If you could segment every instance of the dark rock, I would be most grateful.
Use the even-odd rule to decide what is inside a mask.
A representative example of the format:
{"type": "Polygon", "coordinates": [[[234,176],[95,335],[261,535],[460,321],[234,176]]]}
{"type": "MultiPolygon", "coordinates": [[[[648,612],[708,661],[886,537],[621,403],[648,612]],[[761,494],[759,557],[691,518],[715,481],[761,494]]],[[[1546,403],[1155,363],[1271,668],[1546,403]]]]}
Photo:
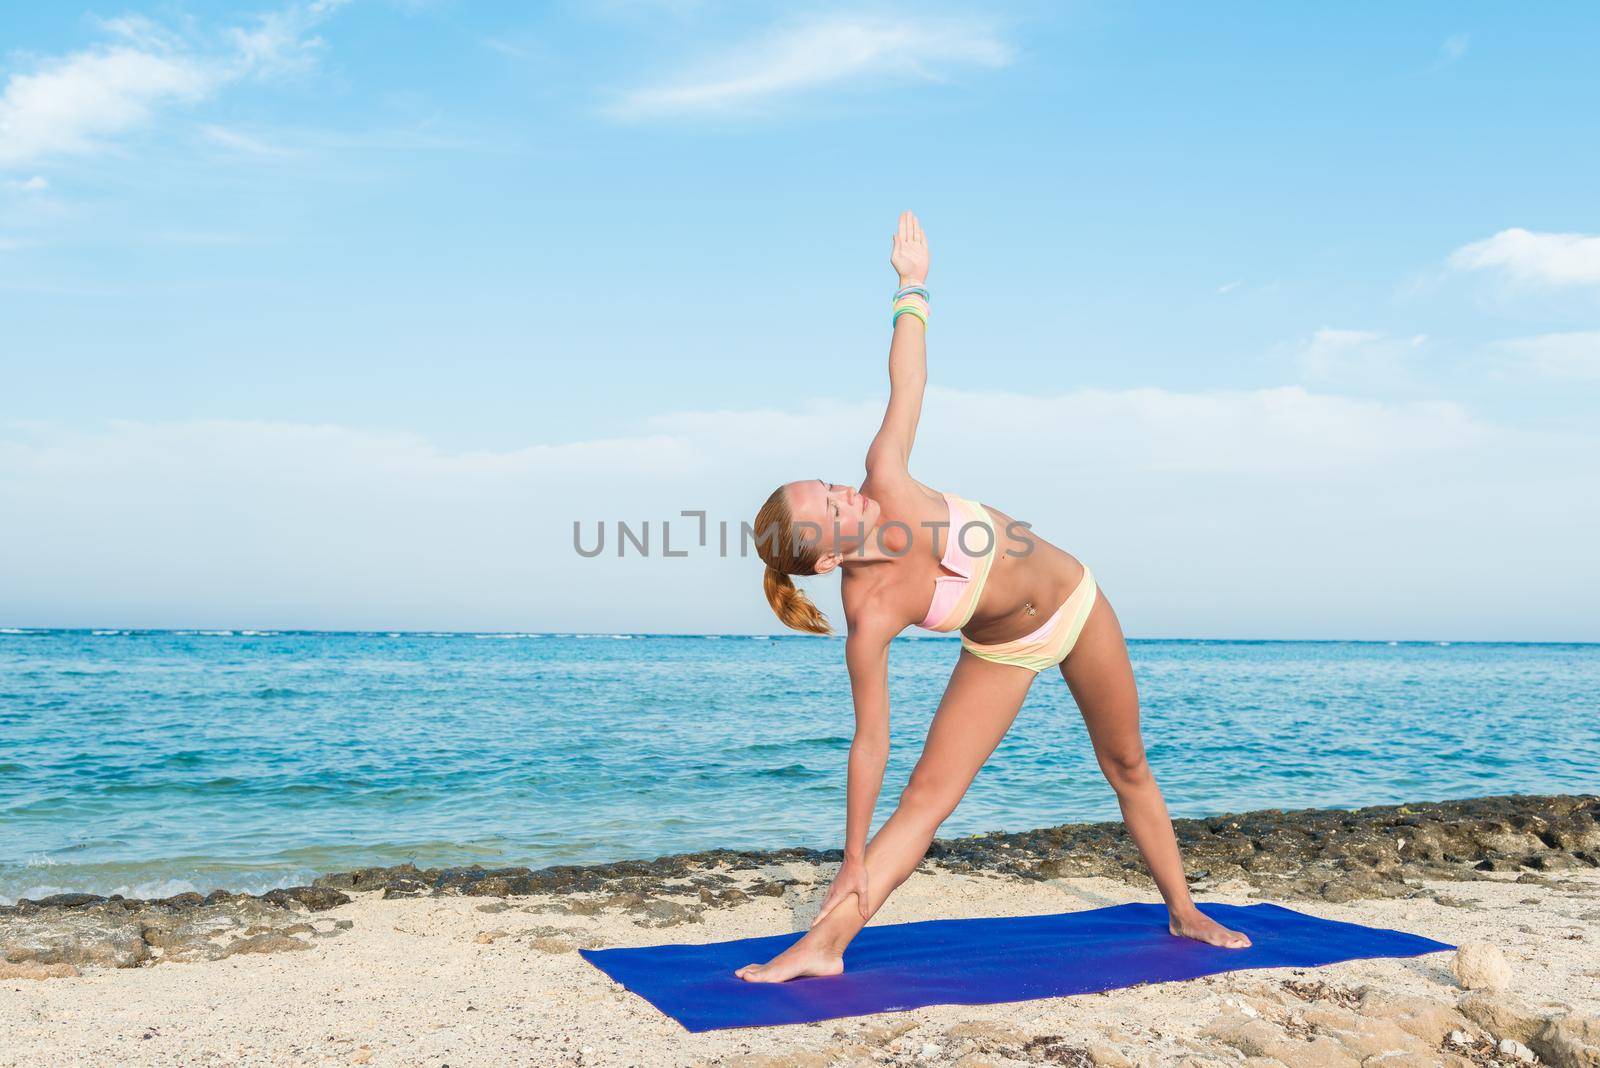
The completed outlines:
{"type": "Polygon", "coordinates": [[[65,893],[54,895],[31,902],[40,908],[77,908],[106,901],[104,897],[98,895],[65,893]]]}
{"type": "Polygon", "coordinates": [[[286,908],[294,904],[301,905],[312,911],[322,911],[350,902],[350,897],[332,888],[323,886],[301,886],[274,890],[261,896],[261,900],[286,908]]]}
{"type": "Polygon", "coordinates": [[[689,923],[703,923],[700,906],[688,906],[672,901],[658,900],[647,904],[635,911],[642,913],[641,925],[651,927],[666,927],[689,923]]]}
{"type": "Polygon", "coordinates": [[[311,948],[309,943],[280,932],[268,932],[237,940],[227,946],[220,955],[224,957],[240,954],[253,954],[303,950],[311,948]]]}

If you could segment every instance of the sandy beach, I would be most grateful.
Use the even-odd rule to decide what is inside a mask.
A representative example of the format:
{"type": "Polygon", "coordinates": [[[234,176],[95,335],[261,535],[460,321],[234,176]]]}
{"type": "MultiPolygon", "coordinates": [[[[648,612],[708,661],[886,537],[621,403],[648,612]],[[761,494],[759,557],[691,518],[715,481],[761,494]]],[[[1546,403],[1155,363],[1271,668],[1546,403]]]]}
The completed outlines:
{"type": "MultiPolygon", "coordinates": [[[[524,872],[377,870],[326,877],[319,888],[264,899],[226,896],[159,903],[83,900],[0,909],[0,1064],[734,1065],[809,1068],[836,1065],[1424,1065],[1600,1064],[1600,798],[1506,798],[1330,813],[1263,813],[1179,823],[1202,902],[1276,901],[1319,916],[1405,930],[1481,951],[1488,962],[1454,975],[1455,952],[1300,969],[1258,970],[1081,996],[985,1006],[944,1006],[798,1026],[690,1034],[579,958],[577,948],[731,939],[804,928],[832,872],[827,855],[787,849],[767,854],[713,853],[620,865],[524,872]],[[1227,842],[1245,843],[1233,862],[1217,863],[1227,842]]],[[[1088,856],[1073,844],[1123,839],[1115,823],[943,842],[873,922],[1058,912],[1153,898],[1147,882],[1115,849],[1088,856]]]]}

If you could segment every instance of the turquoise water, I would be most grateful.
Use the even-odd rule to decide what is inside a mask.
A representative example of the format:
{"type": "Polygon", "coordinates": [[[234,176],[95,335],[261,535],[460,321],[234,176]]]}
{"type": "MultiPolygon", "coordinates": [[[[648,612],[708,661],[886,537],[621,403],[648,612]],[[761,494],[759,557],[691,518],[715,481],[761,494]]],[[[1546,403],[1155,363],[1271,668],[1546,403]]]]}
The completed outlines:
{"type": "MultiPolygon", "coordinates": [[[[840,641],[804,638],[38,631],[0,633],[0,900],[67,890],[148,895],[217,887],[261,889],[364,864],[542,864],[639,857],[712,847],[837,846],[842,835],[846,756],[853,718],[840,641]]],[[[1180,642],[1133,642],[1151,760],[1175,815],[1202,815],[1264,807],[1345,806],[1508,793],[1591,792],[1600,788],[1600,645],[1180,642]]],[[[942,833],[1012,830],[1118,816],[1114,798],[1095,767],[1084,729],[1059,674],[1041,675],[1017,723],[942,833]]],[[[897,641],[891,658],[894,747],[879,816],[886,816],[911,766],[959,647],[953,638],[897,641]]]]}

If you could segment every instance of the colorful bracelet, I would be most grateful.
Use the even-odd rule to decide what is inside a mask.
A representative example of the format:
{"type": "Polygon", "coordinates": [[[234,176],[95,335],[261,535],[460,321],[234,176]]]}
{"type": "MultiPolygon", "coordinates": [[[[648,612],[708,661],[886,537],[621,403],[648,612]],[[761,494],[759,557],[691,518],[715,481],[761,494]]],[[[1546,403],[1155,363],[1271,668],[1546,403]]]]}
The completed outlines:
{"type": "Polygon", "coordinates": [[[908,314],[922,321],[925,328],[927,325],[927,313],[922,309],[911,305],[907,305],[896,309],[892,317],[891,323],[894,325],[900,316],[908,314]]]}
{"type": "Polygon", "coordinates": [[[901,314],[910,314],[921,320],[926,328],[928,321],[929,304],[926,298],[913,294],[908,294],[894,301],[892,313],[891,324],[896,323],[901,314]]]}
{"type": "Polygon", "coordinates": [[[892,302],[891,326],[897,323],[899,317],[904,314],[910,314],[922,321],[925,327],[928,323],[929,303],[928,289],[920,282],[915,282],[897,289],[892,302]]]}

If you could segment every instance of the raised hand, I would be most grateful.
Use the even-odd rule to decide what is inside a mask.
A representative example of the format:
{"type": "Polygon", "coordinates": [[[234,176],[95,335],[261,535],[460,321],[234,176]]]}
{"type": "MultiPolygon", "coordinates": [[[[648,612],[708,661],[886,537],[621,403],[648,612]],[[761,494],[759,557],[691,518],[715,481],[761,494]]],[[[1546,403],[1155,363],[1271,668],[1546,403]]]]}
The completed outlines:
{"type": "Polygon", "coordinates": [[[913,212],[907,210],[900,215],[897,231],[893,238],[891,264],[898,274],[902,284],[914,282],[926,282],[929,265],[929,255],[926,241],[920,224],[913,212]]]}

